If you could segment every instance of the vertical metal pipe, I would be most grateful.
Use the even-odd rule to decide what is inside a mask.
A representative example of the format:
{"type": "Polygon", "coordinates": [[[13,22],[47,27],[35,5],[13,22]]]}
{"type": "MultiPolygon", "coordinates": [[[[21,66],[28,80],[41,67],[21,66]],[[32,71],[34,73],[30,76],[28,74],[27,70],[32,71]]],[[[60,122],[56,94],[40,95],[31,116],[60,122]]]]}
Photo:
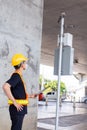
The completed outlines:
{"type": "Polygon", "coordinates": [[[62,13],[60,19],[61,24],[60,37],[59,51],[59,61],[58,74],[58,83],[57,96],[56,110],[56,119],[55,130],[58,130],[59,116],[59,104],[60,92],[60,88],[61,76],[61,72],[62,58],[62,49],[63,43],[64,29],[64,19],[65,13],[62,13]]]}

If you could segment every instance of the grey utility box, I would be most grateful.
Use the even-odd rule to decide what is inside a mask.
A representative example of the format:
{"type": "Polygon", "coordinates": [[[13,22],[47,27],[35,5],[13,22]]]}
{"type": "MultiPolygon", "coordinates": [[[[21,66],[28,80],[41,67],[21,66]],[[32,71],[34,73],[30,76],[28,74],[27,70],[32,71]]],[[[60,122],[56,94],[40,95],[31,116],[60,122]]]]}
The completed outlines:
{"type": "MultiPolygon", "coordinates": [[[[69,46],[64,46],[62,50],[62,62],[61,71],[61,75],[69,75],[73,74],[73,66],[74,52],[74,48],[73,48],[69,46]]],[[[54,75],[58,75],[59,63],[59,48],[56,48],[55,50],[54,63],[54,75]]]]}

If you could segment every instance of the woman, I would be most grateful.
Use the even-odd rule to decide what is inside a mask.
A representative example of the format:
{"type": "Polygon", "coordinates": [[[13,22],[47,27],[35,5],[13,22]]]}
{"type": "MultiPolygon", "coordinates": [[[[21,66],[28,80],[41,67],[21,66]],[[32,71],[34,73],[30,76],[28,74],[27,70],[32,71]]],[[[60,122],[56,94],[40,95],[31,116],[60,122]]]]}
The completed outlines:
{"type": "Polygon", "coordinates": [[[34,95],[28,95],[26,91],[26,87],[22,78],[22,74],[24,70],[25,70],[27,66],[26,61],[29,59],[24,56],[25,55],[19,54],[15,54],[12,58],[12,65],[15,69],[15,70],[8,81],[5,81],[7,82],[3,85],[3,89],[7,96],[9,100],[8,99],[9,106],[9,110],[10,116],[12,123],[11,130],[20,130],[22,129],[22,125],[25,114],[27,114],[27,107],[28,101],[28,97],[33,98],[37,96],[38,95],[32,94],[34,95]]]}

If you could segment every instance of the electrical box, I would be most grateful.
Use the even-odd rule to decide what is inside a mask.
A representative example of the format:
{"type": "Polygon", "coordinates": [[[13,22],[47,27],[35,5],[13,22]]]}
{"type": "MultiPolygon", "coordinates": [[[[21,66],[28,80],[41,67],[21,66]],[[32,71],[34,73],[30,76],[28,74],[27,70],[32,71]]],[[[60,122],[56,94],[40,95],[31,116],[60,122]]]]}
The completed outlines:
{"type": "Polygon", "coordinates": [[[63,42],[64,46],[71,46],[72,48],[73,39],[73,35],[69,33],[64,33],[64,35],[63,42]]]}
{"type": "MultiPolygon", "coordinates": [[[[61,75],[69,75],[73,74],[73,67],[74,53],[74,48],[73,48],[69,46],[64,46],[62,50],[62,60],[61,71],[61,75]]],[[[54,75],[58,75],[59,61],[59,48],[56,48],[55,51],[54,64],[54,75]]]]}
{"type": "MultiPolygon", "coordinates": [[[[63,41],[63,45],[66,46],[71,46],[72,48],[73,39],[73,35],[69,33],[64,33],[63,41]]],[[[56,46],[59,46],[60,40],[59,34],[58,36],[58,45],[56,46]]]]}

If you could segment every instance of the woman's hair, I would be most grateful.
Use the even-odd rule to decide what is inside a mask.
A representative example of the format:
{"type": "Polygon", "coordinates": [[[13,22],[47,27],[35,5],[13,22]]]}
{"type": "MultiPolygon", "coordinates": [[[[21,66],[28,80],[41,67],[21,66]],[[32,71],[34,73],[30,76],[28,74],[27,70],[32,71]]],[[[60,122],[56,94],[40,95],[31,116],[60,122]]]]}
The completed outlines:
{"type": "Polygon", "coordinates": [[[22,62],[18,65],[14,66],[14,67],[16,70],[20,68],[21,66],[25,61],[22,62]]]}

